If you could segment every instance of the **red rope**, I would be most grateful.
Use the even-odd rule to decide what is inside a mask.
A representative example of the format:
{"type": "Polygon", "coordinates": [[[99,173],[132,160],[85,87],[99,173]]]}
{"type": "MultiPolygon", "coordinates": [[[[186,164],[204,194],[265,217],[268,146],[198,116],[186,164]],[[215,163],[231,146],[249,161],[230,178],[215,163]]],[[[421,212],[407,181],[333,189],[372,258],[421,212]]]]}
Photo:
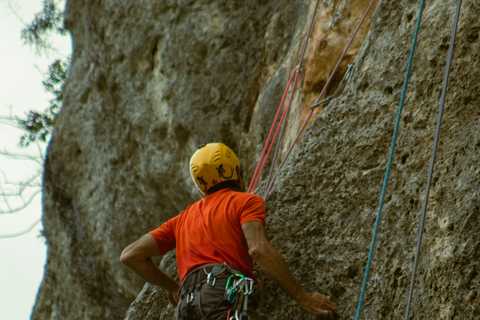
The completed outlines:
{"type": "MultiPolygon", "coordinates": [[[[254,174],[254,178],[257,180],[253,184],[251,183],[247,192],[250,192],[254,190],[257,184],[264,167],[269,154],[278,133],[279,128],[281,127],[279,142],[277,144],[276,150],[274,156],[269,176],[267,180],[267,187],[269,184],[269,182],[272,175],[273,168],[279,149],[280,144],[283,136],[283,133],[286,121],[283,120],[288,114],[288,113],[294,94],[299,82],[300,71],[299,71],[302,66],[308,43],[309,38],[312,32],[317,10],[319,4],[319,0],[316,1],[316,2],[314,11],[311,20],[308,32],[306,37],[304,43],[300,57],[300,61],[296,69],[298,69],[297,74],[295,78],[295,83],[287,105],[285,108],[284,113],[278,127],[275,136],[275,138],[272,142],[267,155],[267,158],[263,160],[261,167],[260,173],[254,174]]],[[[292,80],[292,77],[290,80],[279,108],[283,105],[284,100],[290,84],[292,80]]],[[[257,169],[262,161],[260,158],[257,169]]],[[[264,152],[265,152],[268,139],[266,145],[265,143],[264,152]]],[[[295,69],[292,75],[295,73],[295,69]]],[[[279,111],[277,111],[278,116],[279,111]]],[[[276,121],[275,118],[274,125],[276,121]]],[[[254,171],[257,172],[258,170],[254,171]]]]}
{"type": "MultiPolygon", "coordinates": [[[[337,70],[347,51],[354,39],[365,19],[373,4],[377,0],[372,0],[352,36],[340,57],[331,74],[321,92],[315,104],[319,102],[322,96],[325,92],[328,86],[332,80],[337,70]]],[[[270,191],[279,172],[283,166],[291,152],[295,144],[298,140],[300,136],[303,132],[309,120],[313,114],[314,109],[311,110],[298,133],[279,166],[272,178],[267,184],[263,197],[265,201],[270,191]]]]}
{"type": "MultiPolygon", "coordinates": [[[[303,45],[302,52],[300,57],[300,61],[298,65],[302,69],[303,61],[305,56],[309,38],[312,32],[318,6],[319,8],[319,0],[317,0],[313,14],[311,20],[308,32],[303,45]]],[[[276,160],[279,153],[281,143],[283,138],[286,122],[284,122],[281,129],[280,134],[279,142],[277,144],[276,148],[272,162],[269,175],[266,181],[266,186],[268,187],[272,178],[274,166],[276,160]]],[[[286,108],[287,114],[293,99],[293,93],[290,98],[286,108]]],[[[299,81],[299,77],[300,73],[297,73],[295,80],[295,89],[297,86],[299,81]]],[[[266,196],[264,194],[264,200],[266,200],[266,196]]]]}
{"type": "MultiPolygon", "coordinates": [[[[287,112],[287,108],[285,108],[282,116],[275,132],[273,139],[270,141],[273,132],[279,115],[286,98],[288,91],[293,80],[295,74],[299,69],[298,65],[293,71],[289,80],[281,101],[274,119],[262,153],[251,181],[247,192],[251,192],[255,189],[263,171],[265,165],[270,154],[272,148],[276,139],[280,128],[285,118],[287,112]]],[[[291,94],[293,95],[295,91],[296,87],[295,87],[291,94]]]]}

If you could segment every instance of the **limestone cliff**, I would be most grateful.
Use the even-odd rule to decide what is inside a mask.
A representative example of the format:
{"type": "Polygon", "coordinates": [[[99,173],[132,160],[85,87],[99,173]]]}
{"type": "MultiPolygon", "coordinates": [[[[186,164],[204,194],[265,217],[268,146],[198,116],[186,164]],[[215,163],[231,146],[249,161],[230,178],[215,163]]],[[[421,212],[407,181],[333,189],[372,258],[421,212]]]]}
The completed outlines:
{"type": "MultiPolygon", "coordinates": [[[[223,141],[234,149],[244,164],[246,180],[250,179],[291,71],[298,63],[312,13],[318,11],[297,94],[293,102],[282,151],[289,145],[308,109],[319,94],[339,56],[370,1],[321,1],[318,9],[313,1],[263,1],[119,0],[85,1],[71,0],[67,3],[65,24],[74,38],[74,55],[64,103],[47,154],[44,179],[44,224],[49,250],[46,271],[32,319],[171,319],[173,312],[160,289],[144,284],[118,261],[123,247],[178,213],[198,198],[186,168],[190,156],[200,142],[223,141]],[[336,31],[330,28],[331,15],[346,2],[336,31]]],[[[380,0],[354,43],[327,93],[332,93],[350,62],[357,62],[344,92],[318,113],[279,176],[267,202],[268,235],[306,289],[323,292],[336,302],[341,319],[354,319],[367,258],[419,4],[412,0],[390,1],[380,0]]],[[[479,319],[480,253],[479,227],[480,223],[480,107],[478,102],[480,70],[480,2],[466,0],[462,7],[425,230],[411,315],[413,319],[479,319]]],[[[363,319],[395,319],[405,312],[415,246],[455,5],[448,0],[433,0],[426,3],[408,89],[363,312],[363,319]]],[[[312,319],[267,278],[266,285],[266,312],[271,319],[312,319]]],[[[161,265],[175,276],[173,252],[165,257],[161,265]]]]}

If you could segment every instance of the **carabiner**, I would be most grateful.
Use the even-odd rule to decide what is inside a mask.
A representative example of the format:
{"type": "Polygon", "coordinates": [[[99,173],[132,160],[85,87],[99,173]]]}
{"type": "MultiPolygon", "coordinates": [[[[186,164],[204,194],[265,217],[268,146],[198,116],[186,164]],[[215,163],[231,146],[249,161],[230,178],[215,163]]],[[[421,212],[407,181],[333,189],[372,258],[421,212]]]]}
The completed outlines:
{"type": "Polygon", "coordinates": [[[350,63],[352,64],[348,64],[348,67],[343,79],[341,80],[343,81],[347,80],[350,76],[351,75],[351,71],[353,68],[355,64],[355,62],[350,63]]]}
{"type": "Polygon", "coordinates": [[[213,283],[211,283],[212,281],[211,282],[212,278],[212,273],[208,273],[207,278],[207,282],[206,280],[207,285],[211,286],[209,287],[214,287],[216,282],[216,278],[214,276],[213,279],[213,283]]]}
{"type": "Polygon", "coordinates": [[[227,299],[230,303],[233,303],[235,300],[236,296],[231,297],[233,296],[231,295],[235,292],[234,291],[233,289],[230,289],[230,293],[229,291],[227,299]]]}
{"type": "Polygon", "coordinates": [[[241,277],[242,279],[246,278],[244,276],[240,274],[235,274],[237,275],[232,275],[228,278],[225,289],[227,289],[229,286],[231,278],[237,276],[241,277]]]}
{"type": "Polygon", "coordinates": [[[238,280],[235,280],[233,284],[233,288],[237,289],[237,288],[241,289],[244,285],[245,281],[245,279],[243,278],[238,280]]]}
{"type": "Polygon", "coordinates": [[[244,293],[246,295],[250,295],[253,291],[253,286],[254,280],[251,278],[246,277],[244,280],[245,280],[244,293]]]}
{"type": "Polygon", "coordinates": [[[227,290],[229,286],[231,278],[235,276],[233,275],[232,275],[228,278],[225,288],[227,290]]]}
{"type": "Polygon", "coordinates": [[[235,313],[235,319],[237,320],[241,320],[243,316],[243,312],[241,313],[238,312],[240,311],[236,310],[235,313]],[[239,315],[240,313],[240,317],[239,315]]]}

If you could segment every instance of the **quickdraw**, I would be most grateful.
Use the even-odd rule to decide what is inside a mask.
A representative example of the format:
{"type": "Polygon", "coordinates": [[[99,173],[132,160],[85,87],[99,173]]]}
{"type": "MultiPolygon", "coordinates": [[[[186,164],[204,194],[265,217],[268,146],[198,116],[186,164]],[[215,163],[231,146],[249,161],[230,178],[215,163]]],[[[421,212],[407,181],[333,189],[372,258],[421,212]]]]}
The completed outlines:
{"type": "Polygon", "coordinates": [[[228,301],[232,303],[232,307],[229,311],[227,315],[227,320],[241,320],[243,316],[247,314],[248,306],[248,297],[253,291],[254,279],[246,277],[240,274],[236,274],[230,276],[227,281],[225,289],[225,296],[228,301]],[[234,311],[234,315],[230,316],[232,311],[234,311]],[[239,279],[235,279],[235,277],[239,277],[239,279]]]}
{"type": "MultiPolygon", "coordinates": [[[[309,122],[314,111],[312,108],[309,114],[308,114],[297,135],[294,139],[283,158],[280,164],[273,175],[273,169],[266,182],[266,186],[264,192],[263,198],[265,202],[271,189],[279,172],[288,158],[296,144],[298,140],[302,134],[306,126],[309,122]]],[[[336,72],[346,53],[350,46],[373,5],[376,0],[371,0],[370,4],[365,12],[353,34],[346,46],[339,59],[322,90],[318,97],[317,102],[322,97],[332,80],[336,72]]],[[[277,149],[280,144],[279,142],[277,145],[277,149]]],[[[301,60],[303,62],[303,55],[301,60]]],[[[313,17],[314,19],[315,15],[314,13],[313,17]]],[[[299,65],[301,66],[301,62],[299,65]]]]}
{"type": "Polygon", "coordinates": [[[348,68],[342,80],[338,86],[334,93],[325,99],[311,106],[310,109],[315,109],[315,108],[327,103],[328,102],[337,96],[338,92],[343,88],[345,87],[346,83],[350,76],[352,72],[352,69],[355,64],[356,63],[353,63],[348,65],[348,68]]]}

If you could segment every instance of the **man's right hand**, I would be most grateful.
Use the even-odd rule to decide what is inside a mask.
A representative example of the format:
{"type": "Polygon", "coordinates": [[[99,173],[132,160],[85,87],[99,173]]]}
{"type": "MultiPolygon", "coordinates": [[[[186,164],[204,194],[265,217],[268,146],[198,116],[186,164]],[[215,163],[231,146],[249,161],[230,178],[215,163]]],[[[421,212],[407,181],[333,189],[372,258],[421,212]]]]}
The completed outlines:
{"type": "Polygon", "coordinates": [[[333,317],[335,313],[335,304],[331,301],[325,296],[319,293],[307,293],[298,301],[299,307],[313,315],[320,316],[333,320],[333,317]]]}
{"type": "Polygon", "coordinates": [[[295,278],[287,266],[283,257],[278,252],[269,242],[266,236],[265,229],[262,223],[258,221],[251,221],[243,224],[242,229],[249,248],[249,253],[263,272],[294,298],[302,309],[314,315],[326,317],[332,319],[335,312],[335,304],[329,300],[324,295],[317,293],[306,293],[305,291],[295,278]]]}

